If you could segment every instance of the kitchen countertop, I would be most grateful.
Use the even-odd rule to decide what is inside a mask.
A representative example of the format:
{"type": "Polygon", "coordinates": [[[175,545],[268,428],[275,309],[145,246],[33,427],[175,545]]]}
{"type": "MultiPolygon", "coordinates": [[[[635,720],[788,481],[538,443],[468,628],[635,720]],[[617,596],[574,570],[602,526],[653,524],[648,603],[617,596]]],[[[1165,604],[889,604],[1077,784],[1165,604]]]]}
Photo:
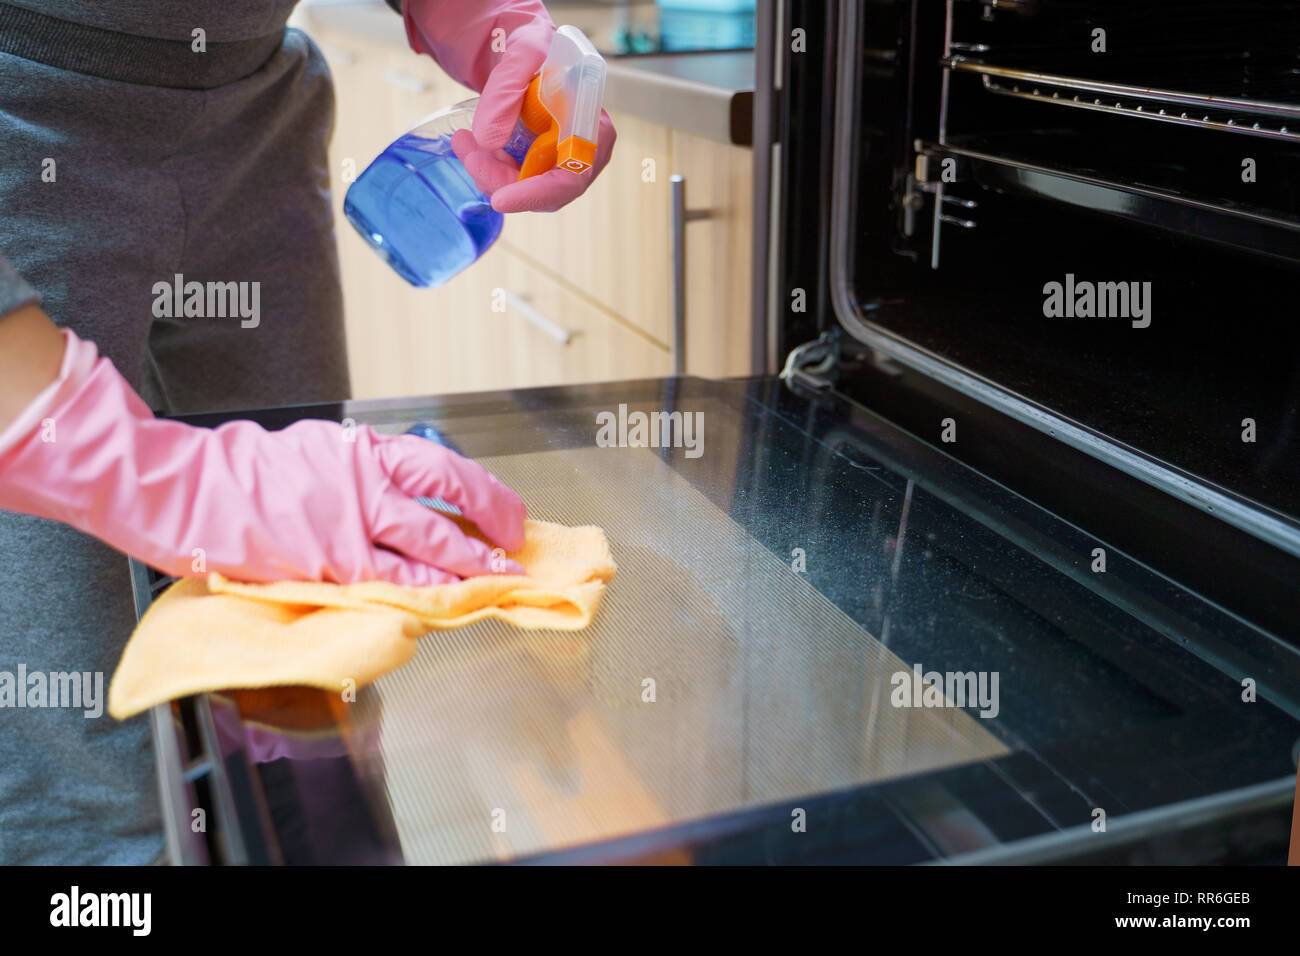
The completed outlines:
{"type": "MultiPolygon", "coordinates": [[[[752,146],[752,116],[754,81],[754,55],[752,49],[615,56],[608,58],[605,106],[695,135],[734,145],[752,146]]],[[[382,0],[317,0],[303,4],[302,25],[352,32],[371,40],[406,47],[406,40],[402,22],[382,0]]]]}
{"type": "Polygon", "coordinates": [[[754,53],[749,50],[649,55],[622,57],[609,61],[606,88],[606,104],[611,108],[656,121],[683,131],[737,145],[753,146],[753,125],[754,53]]]}

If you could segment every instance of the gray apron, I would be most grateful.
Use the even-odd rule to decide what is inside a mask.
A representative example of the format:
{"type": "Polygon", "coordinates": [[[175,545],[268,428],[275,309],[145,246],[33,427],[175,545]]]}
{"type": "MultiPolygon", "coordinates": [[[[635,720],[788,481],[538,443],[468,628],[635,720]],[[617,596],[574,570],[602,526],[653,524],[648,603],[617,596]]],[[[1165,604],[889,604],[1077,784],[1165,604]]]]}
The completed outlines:
{"type": "MultiPolygon", "coordinates": [[[[153,407],[175,413],[344,399],[349,391],[326,153],[333,117],[333,92],[323,58],[304,33],[284,28],[293,0],[207,0],[182,4],[167,0],[22,0],[13,4],[92,28],[109,29],[189,44],[196,24],[205,28],[206,42],[241,49],[245,60],[208,58],[195,73],[167,83],[165,49],[121,45],[116,63],[102,52],[113,45],[82,37],[87,64],[41,53],[41,24],[10,16],[9,52],[0,52],[0,252],[42,296],[42,306],[55,322],[94,342],[153,407]],[[180,315],[160,300],[159,283],[174,285],[179,274],[185,283],[244,283],[244,305],[257,304],[256,315],[180,315]],[[268,38],[261,48],[234,42],[268,38]]],[[[67,707],[0,708],[0,863],[149,863],[163,850],[148,720],[118,721],[67,707]]],[[[135,620],[125,557],[92,539],[53,522],[0,512],[0,672],[101,672],[105,689],[135,620]]]]}

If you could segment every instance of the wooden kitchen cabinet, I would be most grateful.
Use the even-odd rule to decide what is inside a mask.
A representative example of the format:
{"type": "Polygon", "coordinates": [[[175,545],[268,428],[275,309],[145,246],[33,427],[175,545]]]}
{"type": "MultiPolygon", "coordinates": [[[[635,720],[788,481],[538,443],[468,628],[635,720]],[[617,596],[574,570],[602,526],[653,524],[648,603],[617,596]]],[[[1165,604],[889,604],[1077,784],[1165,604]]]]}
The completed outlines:
{"type": "Polygon", "coordinates": [[[707,377],[750,375],[753,327],[751,301],[753,210],[751,149],[729,145],[678,131],[673,134],[673,170],[683,176],[687,210],[705,214],[685,224],[686,349],[685,360],[686,372],[707,377]]]}
{"type": "Polygon", "coordinates": [[[395,138],[430,112],[473,95],[443,73],[436,63],[401,47],[341,30],[311,28],[334,76],[337,108],[330,160],[353,392],[358,399],[662,376],[671,373],[672,273],[671,174],[685,176],[688,205],[709,215],[686,224],[687,372],[712,377],[750,373],[750,150],[700,138],[625,113],[613,115],[619,136],[611,163],[583,197],[558,213],[508,215],[501,238],[479,261],[439,289],[413,289],[394,273],[355,232],[342,213],[343,196],[356,175],[395,138]],[[575,333],[566,346],[530,319],[530,315],[575,333]]]}
{"type": "Polygon", "coordinates": [[[500,240],[645,332],[666,348],[671,341],[671,213],[669,183],[672,161],[672,130],[624,114],[612,114],[618,136],[610,163],[580,199],[555,213],[529,213],[511,217],[500,240]]]}
{"type": "Polygon", "coordinates": [[[619,135],[611,162],[580,200],[556,213],[511,216],[501,241],[669,348],[672,340],[672,220],[670,176],[683,175],[688,209],[702,215],[685,223],[686,372],[707,377],[740,376],[751,372],[752,150],[694,136],[624,114],[612,114],[619,135]]]}
{"type": "Polygon", "coordinates": [[[579,295],[535,265],[508,253],[506,267],[507,282],[498,298],[504,298],[505,311],[497,319],[499,353],[508,365],[514,385],[532,386],[656,377],[671,374],[671,359],[667,349],[641,331],[579,295]],[[561,331],[570,336],[566,344],[557,338],[561,331]]]}

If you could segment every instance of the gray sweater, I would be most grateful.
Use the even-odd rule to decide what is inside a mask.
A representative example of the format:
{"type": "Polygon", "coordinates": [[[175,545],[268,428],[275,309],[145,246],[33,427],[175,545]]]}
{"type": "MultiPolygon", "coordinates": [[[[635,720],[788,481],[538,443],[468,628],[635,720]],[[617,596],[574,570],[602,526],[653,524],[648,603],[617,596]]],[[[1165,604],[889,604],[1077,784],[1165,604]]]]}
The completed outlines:
{"type": "MultiPolygon", "coordinates": [[[[120,79],[12,52],[0,53],[0,251],[0,315],[38,298],[52,319],[95,345],[148,404],[176,413],[336,400],[348,394],[347,367],[325,149],[334,113],[327,65],[306,36],[283,29],[294,0],[5,0],[11,44],[33,33],[32,10],[71,26],[39,24],[43,55],[60,58],[93,28],[130,35],[88,47],[93,67],[112,73],[142,38],[180,40],[189,58],[191,27],[206,29],[208,45],[198,83],[178,69],[175,82],[120,79]],[[182,273],[212,279],[260,282],[268,320],[251,330],[222,320],[164,321],[153,314],[154,284],[182,273]],[[213,85],[205,69],[224,75],[229,63],[217,44],[264,38],[274,32],[278,46],[254,72],[213,85]],[[57,179],[41,179],[45,158],[57,163],[57,179]]],[[[0,706],[0,863],[147,863],[159,856],[163,837],[148,716],[120,722],[86,706],[0,706]]],[[[135,621],[126,557],[96,539],[53,521],[0,510],[0,676],[80,673],[108,685],[135,621]]]]}
{"type": "Polygon", "coordinates": [[[39,295],[12,267],[4,258],[0,255],[0,315],[8,314],[22,306],[40,301],[39,295]]]}

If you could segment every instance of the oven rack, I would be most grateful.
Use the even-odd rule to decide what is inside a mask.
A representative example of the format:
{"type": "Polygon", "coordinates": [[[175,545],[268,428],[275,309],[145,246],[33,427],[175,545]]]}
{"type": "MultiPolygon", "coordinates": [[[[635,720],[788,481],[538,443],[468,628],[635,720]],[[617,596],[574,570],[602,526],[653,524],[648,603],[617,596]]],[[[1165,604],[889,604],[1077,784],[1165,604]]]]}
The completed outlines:
{"type": "Polygon", "coordinates": [[[960,56],[949,56],[940,62],[950,70],[980,75],[985,89],[995,94],[1222,132],[1230,132],[1288,142],[1300,142],[1300,105],[1158,89],[1002,67],[970,60],[960,56]]]}
{"type": "Polygon", "coordinates": [[[979,137],[962,137],[943,143],[917,141],[917,153],[963,158],[973,179],[985,187],[1056,201],[1104,215],[1109,215],[1290,261],[1300,261],[1300,220],[1279,216],[1264,210],[1104,179],[1086,172],[1038,163],[1003,153],[995,143],[979,137]]]}
{"type": "Polygon", "coordinates": [[[1104,14],[1104,25],[1129,35],[1136,29],[1166,33],[1172,29],[1183,33],[1207,29],[1228,35],[1243,32],[1260,23],[1269,24],[1280,30],[1290,26],[1289,16],[1295,14],[1300,7],[1294,0],[1150,0],[1144,3],[1116,2],[1101,4],[1096,0],[961,0],[963,7],[983,7],[983,21],[992,22],[998,13],[1019,14],[1027,23],[1036,21],[1068,26],[1091,26],[1098,23],[1104,14]]]}

